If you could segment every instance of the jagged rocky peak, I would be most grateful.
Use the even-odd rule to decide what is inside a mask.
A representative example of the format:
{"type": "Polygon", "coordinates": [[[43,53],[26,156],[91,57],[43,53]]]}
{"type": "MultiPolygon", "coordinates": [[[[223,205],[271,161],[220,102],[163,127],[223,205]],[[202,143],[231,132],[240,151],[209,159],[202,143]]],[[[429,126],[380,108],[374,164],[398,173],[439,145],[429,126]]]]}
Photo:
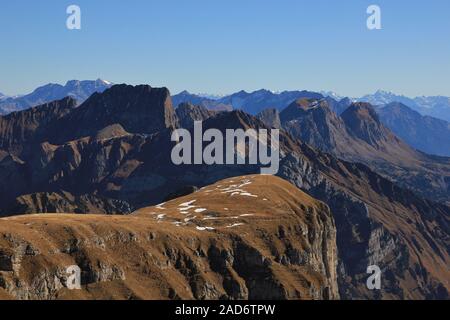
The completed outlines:
{"type": "Polygon", "coordinates": [[[281,112],[280,117],[284,129],[289,132],[292,136],[301,140],[325,152],[337,153],[340,145],[346,145],[349,138],[344,124],[340,118],[331,110],[329,104],[325,98],[320,100],[307,98],[308,99],[300,99],[291,104],[290,106],[281,112]]]}
{"type": "Polygon", "coordinates": [[[194,121],[204,121],[215,114],[217,113],[199,105],[194,105],[190,103],[182,103],[176,108],[176,113],[181,127],[185,128],[189,128],[193,126],[194,121]]]}
{"type": "Polygon", "coordinates": [[[258,114],[255,116],[262,121],[270,128],[280,129],[281,127],[280,113],[277,109],[273,108],[269,108],[262,111],[258,114]]]}
{"type": "Polygon", "coordinates": [[[125,131],[131,133],[152,134],[168,128],[174,128],[178,126],[176,115],[172,104],[169,90],[166,88],[153,88],[148,85],[142,85],[134,86],[122,84],[113,86],[102,93],[95,93],[78,108],[67,117],[61,125],[61,129],[63,133],[59,136],[58,142],[63,142],[89,136],[93,136],[100,130],[111,125],[116,124],[121,125],[125,131]]]}
{"type": "Polygon", "coordinates": [[[304,98],[300,98],[295,101],[282,111],[280,115],[281,121],[283,123],[291,120],[305,115],[305,113],[313,112],[319,109],[322,113],[324,112],[328,113],[331,112],[328,102],[324,99],[304,98]]]}
{"type": "Polygon", "coordinates": [[[51,102],[25,110],[11,113],[5,116],[0,116],[0,149],[8,150],[18,148],[22,148],[24,143],[40,140],[46,136],[46,128],[54,122],[68,114],[77,107],[77,101],[71,97],[67,97],[61,100],[51,102]]]}
{"type": "Polygon", "coordinates": [[[251,115],[241,110],[234,110],[230,112],[223,112],[219,113],[214,117],[210,118],[205,124],[205,128],[216,128],[224,132],[228,129],[251,129],[268,128],[262,121],[251,115]]]}
{"type": "Polygon", "coordinates": [[[341,114],[341,117],[347,126],[356,137],[365,141],[371,145],[376,146],[382,141],[385,141],[391,139],[396,139],[389,129],[383,126],[376,112],[369,103],[358,102],[351,105],[341,114]]]}

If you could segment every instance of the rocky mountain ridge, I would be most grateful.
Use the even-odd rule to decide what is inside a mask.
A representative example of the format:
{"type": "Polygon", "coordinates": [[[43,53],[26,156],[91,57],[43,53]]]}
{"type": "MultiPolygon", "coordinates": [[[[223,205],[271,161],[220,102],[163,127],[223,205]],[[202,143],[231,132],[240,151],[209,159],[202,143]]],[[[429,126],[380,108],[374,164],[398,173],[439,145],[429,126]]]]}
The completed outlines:
{"type": "Polygon", "coordinates": [[[282,179],[268,176],[243,176],[218,182],[191,195],[152,207],[142,209],[128,216],[60,215],[27,216],[0,219],[0,289],[6,295],[18,299],[231,299],[339,299],[336,271],[337,261],[336,230],[328,207],[308,196],[282,179]],[[67,267],[77,265],[81,270],[81,290],[68,290],[67,267]],[[231,192],[237,189],[246,190],[236,195],[231,192]],[[250,193],[254,201],[247,202],[250,193]]]}
{"type": "MultiPolygon", "coordinates": [[[[282,130],[280,134],[281,158],[279,176],[330,207],[336,224],[338,255],[337,279],[341,298],[389,298],[400,299],[445,298],[448,293],[449,235],[449,207],[424,199],[409,191],[399,187],[362,164],[347,162],[316,150],[307,144],[294,138],[282,130]],[[386,276],[382,291],[370,291],[365,287],[366,267],[372,264],[378,264],[386,276]]],[[[142,208],[162,202],[171,194],[178,194],[183,190],[195,190],[227,178],[258,173],[260,168],[254,165],[190,165],[174,166],[170,159],[172,125],[179,125],[179,121],[172,121],[175,111],[169,102],[165,91],[125,86],[117,91],[113,88],[94,99],[105,106],[92,109],[91,119],[104,119],[100,123],[108,126],[96,132],[100,125],[94,124],[87,132],[93,132],[91,136],[73,135],[77,140],[66,141],[61,144],[44,142],[30,144],[28,148],[34,152],[17,152],[3,151],[0,162],[1,204],[18,203],[16,198],[23,195],[49,193],[64,190],[78,199],[87,194],[105,199],[119,200],[122,208],[125,202],[131,207],[142,208]],[[138,126],[140,119],[136,119],[136,124],[130,124],[131,119],[115,115],[105,116],[103,110],[113,108],[120,96],[126,96],[133,101],[133,94],[143,94],[148,104],[135,103],[129,105],[142,106],[141,112],[160,111],[159,121],[153,122],[157,130],[147,126],[144,133],[133,132],[138,126]],[[150,99],[156,92],[165,94],[156,94],[157,100],[150,99]],[[113,92],[120,93],[117,97],[111,96],[113,92]]],[[[262,121],[241,111],[217,113],[204,121],[204,128],[231,129],[268,128],[262,121]]],[[[64,115],[61,124],[70,117],[78,118],[88,112],[80,105],[82,111],[74,110],[74,115],[64,115]]],[[[77,210],[94,210],[92,206],[80,203],[77,210]]],[[[140,118],[140,113],[129,113],[130,117],[140,118]]],[[[84,211],[84,213],[102,213],[94,211],[84,211]]],[[[59,198],[45,197],[51,201],[59,198]]],[[[47,203],[44,207],[49,209],[51,204],[47,203]]],[[[26,204],[31,201],[21,201],[26,204]]]]}

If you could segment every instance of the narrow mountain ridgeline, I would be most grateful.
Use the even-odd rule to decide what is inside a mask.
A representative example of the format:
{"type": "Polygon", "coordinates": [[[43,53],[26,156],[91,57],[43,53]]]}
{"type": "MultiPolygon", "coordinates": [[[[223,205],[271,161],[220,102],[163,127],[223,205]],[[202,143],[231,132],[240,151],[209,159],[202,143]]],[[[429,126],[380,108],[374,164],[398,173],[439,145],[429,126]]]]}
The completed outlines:
{"type": "Polygon", "coordinates": [[[280,113],[282,125],[292,136],[301,140],[320,150],[334,155],[345,160],[364,163],[378,172],[425,197],[438,201],[445,202],[450,201],[450,158],[441,158],[428,155],[414,149],[401,140],[390,130],[382,124],[374,109],[368,103],[354,103],[343,112],[340,117],[331,110],[327,100],[299,99],[280,113]]]}
{"type": "Polygon", "coordinates": [[[415,148],[426,153],[442,156],[450,156],[450,124],[449,122],[428,116],[423,116],[419,113],[400,103],[391,103],[381,108],[377,108],[376,110],[383,124],[391,129],[396,135],[415,148]]]}
{"type": "Polygon", "coordinates": [[[38,143],[44,141],[48,138],[49,134],[48,130],[55,125],[55,122],[71,112],[77,105],[77,101],[72,98],[68,97],[59,101],[55,101],[41,106],[32,108],[21,112],[14,112],[6,116],[0,116],[0,149],[11,151],[15,153],[20,152],[26,144],[38,143]]]}
{"type": "Polygon", "coordinates": [[[153,207],[144,208],[128,216],[62,215],[24,216],[0,219],[0,298],[5,296],[17,299],[270,299],[338,299],[336,229],[329,208],[280,178],[257,175],[231,178],[207,187],[191,195],[153,207]],[[81,290],[68,290],[67,267],[77,265],[81,270],[81,290]]]}
{"type": "MultiPolygon", "coordinates": [[[[220,112],[209,115],[191,105],[177,115],[170,101],[168,90],[141,86],[136,87],[120,85],[94,95],[84,103],[56,120],[39,138],[26,140],[20,148],[11,147],[0,151],[0,215],[11,216],[12,209],[19,208],[25,213],[55,212],[96,213],[124,213],[155,205],[173,197],[201,189],[184,200],[176,199],[165,205],[142,211],[138,210],[136,227],[144,233],[149,228],[162,241],[148,258],[125,243],[104,244],[107,251],[98,256],[78,247],[87,242],[85,236],[100,231],[105,235],[110,230],[134,230],[122,225],[134,216],[52,216],[42,216],[11,217],[0,222],[11,235],[10,239],[23,239],[34,223],[48,224],[56,242],[59,237],[75,244],[67,250],[83,261],[93,258],[84,267],[86,283],[92,284],[94,279],[113,279],[120,282],[95,285],[90,297],[111,297],[112,288],[121,288],[119,297],[160,297],[161,289],[154,281],[171,278],[178,284],[186,282],[171,272],[164,276],[154,272],[150,263],[141,268],[150,280],[134,287],[119,281],[134,281],[116,256],[128,251],[131,259],[152,259],[168,268],[190,266],[198,271],[181,272],[189,281],[189,285],[178,287],[163,285],[164,297],[220,297],[249,297],[252,280],[243,270],[242,261],[232,268],[223,262],[213,268],[232,280],[212,282],[215,289],[205,283],[201,266],[180,255],[180,250],[202,247],[196,256],[201,258],[209,247],[214,220],[214,212],[203,217],[204,209],[212,210],[212,205],[222,206],[226,200],[212,196],[209,204],[206,191],[224,187],[220,182],[213,188],[200,189],[229,178],[231,184],[243,184],[238,177],[259,173],[261,165],[174,165],[171,159],[173,129],[181,125],[192,131],[191,122],[201,116],[204,129],[215,128],[224,133],[226,129],[268,129],[263,121],[242,111],[220,112]],[[194,230],[175,226],[192,220],[181,212],[193,213],[194,230]],[[178,216],[174,207],[193,200],[199,201],[180,208],[178,216]],[[196,241],[185,238],[186,234],[200,235],[196,241]],[[64,229],[69,221],[80,229],[64,229]],[[195,296],[192,287],[199,284],[199,294],[195,296]],[[173,254],[165,249],[172,246],[178,249],[173,254]],[[236,274],[247,281],[244,288],[236,274]],[[203,195],[206,204],[198,200],[199,194],[203,195]],[[95,231],[81,233],[86,227],[95,231]],[[17,229],[12,228],[11,223],[17,223],[17,229]],[[168,259],[162,260],[163,251],[168,259]],[[141,119],[148,119],[146,126],[141,119]]],[[[348,299],[366,298],[399,299],[449,298],[450,208],[398,186],[363,164],[341,160],[333,155],[343,144],[339,132],[351,141],[350,147],[368,150],[388,163],[389,155],[383,155],[385,131],[366,119],[351,130],[342,119],[327,109],[325,103],[312,101],[292,110],[292,122],[300,115],[304,125],[312,125],[323,136],[335,137],[327,155],[281,129],[280,134],[280,165],[279,176],[328,206],[335,222],[338,266],[336,274],[340,298],[348,299]],[[382,290],[371,291],[366,288],[367,266],[376,264],[382,269],[382,290]],[[368,143],[375,138],[377,146],[368,143]],[[368,127],[372,134],[364,135],[368,127]]],[[[254,230],[236,229],[237,235],[249,239],[248,245],[276,261],[271,272],[280,276],[276,282],[282,287],[273,287],[270,279],[264,290],[285,298],[303,297],[303,290],[312,280],[304,282],[292,277],[276,254],[284,248],[277,245],[287,234],[286,230],[278,232],[276,237],[265,228],[264,212],[279,212],[275,197],[265,197],[246,184],[236,188],[242,198],[235,208],[227,205],[215,210],[219,215],[242,208],[233,224],[255,224],[254,230]],[[254,214],[260,218],[256,221],[239,221],[241,214],[254,214]],[[259,212],[248,212],[246,205],[259,212]],[[258,206],[261,199],[267,208],[258,206]],[[292,283],[291,287],[283,287],[284,283],[292,283]],[[261,239],[266,249],[259,245],[261,239]]],[[[37,239],[28,238],[27,243],[5,244],[4,265],[10,266],[14,252],[25,260],[37,256],[32,265],[49,262],[44,256],[22,254],[29,243],[33,246],[37,239]]],[[[232,252],[235,261],[239,239],[235,237],[218,236],[214,243],[226,246],[219,248],[219,261],[228,261],[223,251],[232,252]]],[[[337,297],[334,293],[322,295],[326,286],[318,284],[309,297],[337,297]]],[[[262,264],[250,262],[252,273],[268,275],[268,269],[262,264]]],[[[371,112],[358,105],[354,109],[356,119],[370,116],[371,112]]],[[[281,191],[278,196],[290,204],[292,192],[281,191]]],[[[303,193],[292,193],[300,208],[305,199],[303,193]]],[[[136,244],[135,237],[122,233],[116,237],[136,244]]],[[[2,283],[14,284],[14,273],[10,270],[2,283]]],[[[251,249],[242,254],[252,260],[255,255],[251,249]]],[[[267,187],[281,183],[277,180],[266,180],[267,187]]],[[[277,217],[266,228],[276,228],[277,217]]],[[[306,261],[302,258],[296,260],[296,252],[288,261],[306,261]]],[[[216,278],[216,274],[208,272],[206,277],[216,278]]],[[[253,183],[264,184],[264,179],[253,183]]],[[[40,253],[47,247],[38,247],[40,253]]]]}

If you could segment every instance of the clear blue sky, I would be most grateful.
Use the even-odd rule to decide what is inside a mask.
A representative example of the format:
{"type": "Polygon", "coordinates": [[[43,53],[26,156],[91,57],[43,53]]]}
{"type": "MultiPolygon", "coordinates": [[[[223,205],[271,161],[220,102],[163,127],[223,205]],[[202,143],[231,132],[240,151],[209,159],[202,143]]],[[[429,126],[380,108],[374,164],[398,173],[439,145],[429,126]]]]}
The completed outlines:
{"type": "Polygon", "coordinates": [[[382,89],[408,95],[450,95],[450,0],[341,0],[131,0],[127,1],[109,0],[15,0],[0,2],[0,91],[8,94],[27,93],[39,85],[50,82],[63,83],[70,79],[91,79],[102,78],[117,83],[146,83],[155,86],[167,86],[173,93],[186,89],[192,92],[227,93],[242,89],[253,90],[264,88],[275,90],[305,89],[314,90],[333,90],[344,95],[356,96],[382,89]],[[70,31],[66,29],[66,7],[71,4],[80,5],[82,12],[82,31],[70,31]],[[383,30],[369,31],[366,27],[366,9],[371,3],[381,6],[383,30]]]}

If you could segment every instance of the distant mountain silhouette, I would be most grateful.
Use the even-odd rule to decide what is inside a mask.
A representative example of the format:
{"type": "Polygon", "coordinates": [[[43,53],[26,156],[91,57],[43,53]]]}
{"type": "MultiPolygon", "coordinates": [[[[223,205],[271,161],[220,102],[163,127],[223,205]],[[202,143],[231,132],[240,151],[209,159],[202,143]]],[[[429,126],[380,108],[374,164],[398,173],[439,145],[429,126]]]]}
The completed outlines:
{"type": "Polygon", "coordinates": [[[184,91],[180,93],[173,96],[172,97],[173,104],[176,109],[180,104],[185,103],[189,103],[189,104],[201,106],[207,109],[217,111],[230,111],[234,108],[230,105],[224,104],[217,100],[197,95],[189,93],[188,91],[184,91]]]}
{"type": "Polygon", "coordinates": [[[438,96],[432,96],[426,97],[426,96],[411,98],[402,95],[398,95],[390,92],[380,90],[372,94],[367,95],[358,99],[358,101],[370,103],[375,106],[383,106],[395,102],[401,103],[407,106],[423,115],[428,115],[442,120],[450,121],[450,97],[438,96]]]}
{"type": "Polygon", "coordinates": [[[250,114],[255,115],[268,108],[274,108],[280,111],[294,101],[300,98],[314,98],[319,99],[324,97],[321,94],[307,91],[286,91],[279,93],[274,93],[270,91],[262,89],[262,90],[255,91],[250,93],[243,91],[221,98],[219,101],[225,104],[231,105],[234,109],[238,109],[250,114]]]}
{"type": "Polygon", "coordinates": [[[413,147],[426,153],[444,156],[450,156],[450,123],[446,121],[428,116],[424,116],[401,103],[391,103],[376,110],[383,124],[388,127],[398,136],[413,147]]]}
{"type": "Polygon", "coordinates": [[[38,88],[31,93],[16,98],[12,97],[0,101],[0,114],[10,113],[8,112],[18,111],[46,103],[53,101],[62,99],[68,96],[72,97],[80,103],[84,101],[95,92],[102,92],[107,88],[111,87],[111,83],[100,79],[93,81],[86,80],[84,81],[72,80],[67,82],[64,86],[57,84],[48,84],[38,88]]]}

